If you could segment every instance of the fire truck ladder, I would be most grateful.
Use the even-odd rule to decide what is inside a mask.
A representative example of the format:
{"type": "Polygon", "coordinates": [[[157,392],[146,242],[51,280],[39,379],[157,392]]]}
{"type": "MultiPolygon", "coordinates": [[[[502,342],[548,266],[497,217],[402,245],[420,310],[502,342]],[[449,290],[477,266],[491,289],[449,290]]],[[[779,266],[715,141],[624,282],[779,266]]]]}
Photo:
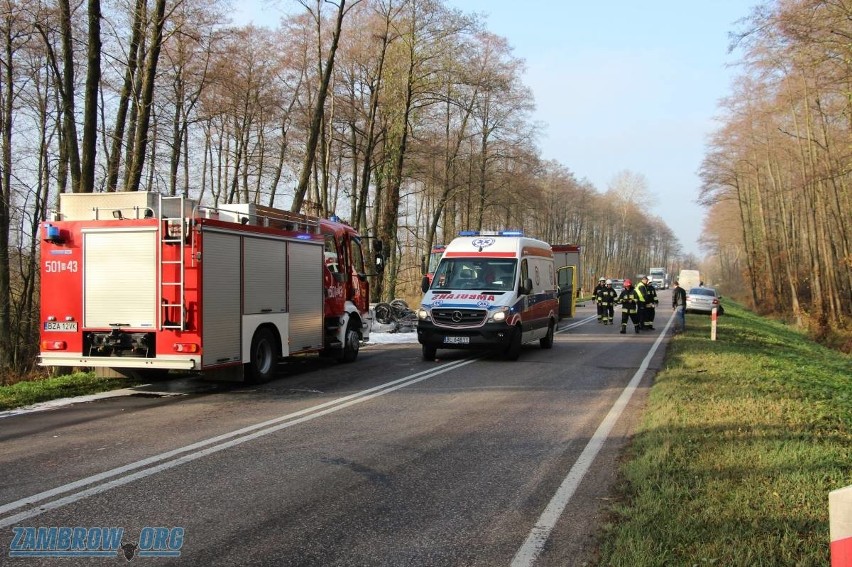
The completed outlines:
{"type": "Polygon", "coordinates": [[[185,306],[183,301],[185,289],[184,275],[185,271],[185,221],[184,216],[185,198],[181,196],[169,196],[159,195],[159,207],[160,221],[159,225],[160,249],[160,263],[158,276],[161,302],[160,330],[167,329],[185,330],[185,306]],[[178,260],[164,260],[165,245],[175,245],[179,247],[178,260]],[[164,280],[165,268],[168,266],[177,266],[177,278],[173,281],[164,280]],[[166,290],[173,290],[177,288],[177,295],[179,303],[169,303],[164,300],[166,290]],[[179,311],[179,317],[177,321],[171,321],[165,316],[175,308],[179,311]],[[174,237],[171,233],[174,226],[178,228],[178,234],[174,237]],[[176,210],[178,216],[173,216],[176,210]]]}

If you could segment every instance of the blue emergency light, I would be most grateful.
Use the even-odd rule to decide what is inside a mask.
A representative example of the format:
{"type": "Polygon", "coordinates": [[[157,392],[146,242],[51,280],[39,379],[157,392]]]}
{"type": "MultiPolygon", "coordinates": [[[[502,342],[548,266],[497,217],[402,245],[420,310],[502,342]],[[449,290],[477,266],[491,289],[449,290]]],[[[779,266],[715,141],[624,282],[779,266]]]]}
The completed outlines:
{"type": "Polygon", "coordinates": [[[458,233],[458,236],[462,237],[479,236],[481,235],[486,236],[498,236],[517,237],[524,236],[523,230],[509,230],[487,231],[463,230],[458,233]]]}

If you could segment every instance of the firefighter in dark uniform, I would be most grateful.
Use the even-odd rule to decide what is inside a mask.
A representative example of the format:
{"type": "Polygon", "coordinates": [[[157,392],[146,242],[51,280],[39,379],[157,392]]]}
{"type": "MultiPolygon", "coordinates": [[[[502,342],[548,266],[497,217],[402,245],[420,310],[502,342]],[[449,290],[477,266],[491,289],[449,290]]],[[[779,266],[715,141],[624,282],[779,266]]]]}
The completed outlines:
{"type": "Polygon", "coordinates": [[[618,296],[617,292],[612,287],[612,279],[607,279],[605,283],[605,288],[603,292],[601,292],[601,304],[604,308],[603,323],[605,325],[613,325],[614,304],[618,296]]]}
{"type": "Polygon", "coordinates": [[[600,277],[597,285],[593,291],[593,297],[597,307],[597,320],[599,324],[603,323],[603,319],[604,311],[601,302],[601,293],[606,289],[604,277],[600,277]]]}
{"type": "Polygon", "coordinates": [[[654,325],[656,307],[658,303],[658,299],[656,290],[653,284],[649,283],[649,279],[646,275],[641,281],[637,288],[644,297],[644,307],[640,306],[639,312],[643,330],[655,330],[654,325]]]}
{"type": "Polygon", "coordinates": [[[646,277],[642,276],[641,280],[635,285],[635,290],[638,297],[637,307],[640,330],[645,328],[645,324],[647,295],[647,286],[645,283],[646,277]]]}
{"type": "Polygon", "coordinates": [[[620,333],[625,335],[626,331],[628,317],[633,323],[636,334],[640,332],[640,322],[638,312],[639,296],[636,290],[633,286],[631,280],[627,279],[624,282],[624,288],[616,302],[622,306],[622,320],[620,333]]]}

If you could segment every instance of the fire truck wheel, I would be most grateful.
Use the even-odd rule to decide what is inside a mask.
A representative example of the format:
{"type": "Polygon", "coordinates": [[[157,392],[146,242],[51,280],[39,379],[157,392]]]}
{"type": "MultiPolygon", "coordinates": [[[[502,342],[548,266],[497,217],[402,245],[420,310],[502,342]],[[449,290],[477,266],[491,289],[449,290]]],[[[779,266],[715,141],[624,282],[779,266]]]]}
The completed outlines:
{"type": "Polygon", "coordinates": [[[436,356],[437,349],[434,345],[430,345],[424,344],[422,347],[422,357],[424,361],[430,362],[435,360],[436,356]]]}
{"type": "Polygon", "coordinates": [[[255,333],[252,340],[250,355],[250,362],[247,369],[246,376],[246,381],[253,383],[265,382],[271,379],[274,375],[280,354],[278,343],[274,334],[269,328],[260,328],[255,333]]]}
{"type": "Polygon", "coordinates": [[[550,349],[553,347],[554,339],[554,323],[550,322],[548,327],[548,331],[546,336],[540,339],[540,344],[541,348],[546,349],[550,349]]]}
{"type": "Polygon", "coordinates": [[[343,353],[341,357],[341,362],[354,362],[357,358],[360,346],[360,337],[354,322],[350,321],[347,327],[345,338],[345,343],[343,349],[343,353]]]}
{"type": "Polygon", "coordinates": [[[520,357],[522,345],[522,331],[520,326],[516,325],[513,330],[510,342],[505,352],[505,359],[511,361],[516,361],[520,357]]]}

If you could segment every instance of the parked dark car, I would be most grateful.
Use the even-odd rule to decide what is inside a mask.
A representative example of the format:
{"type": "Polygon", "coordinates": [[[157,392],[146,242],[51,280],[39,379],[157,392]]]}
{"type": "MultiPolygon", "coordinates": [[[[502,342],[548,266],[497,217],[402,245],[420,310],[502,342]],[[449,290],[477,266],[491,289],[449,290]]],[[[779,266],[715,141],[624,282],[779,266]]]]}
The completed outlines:
{"type": "Polygon", "coordinates": [[[686,312],[703,313],[710,313],[714,307],[717,308],[717,314],[721,315],[725,312],[721,302],[721,296],[718,295],[715,288],[707,287],[693,287],[687,292],[686,299],[686,312]]]}

